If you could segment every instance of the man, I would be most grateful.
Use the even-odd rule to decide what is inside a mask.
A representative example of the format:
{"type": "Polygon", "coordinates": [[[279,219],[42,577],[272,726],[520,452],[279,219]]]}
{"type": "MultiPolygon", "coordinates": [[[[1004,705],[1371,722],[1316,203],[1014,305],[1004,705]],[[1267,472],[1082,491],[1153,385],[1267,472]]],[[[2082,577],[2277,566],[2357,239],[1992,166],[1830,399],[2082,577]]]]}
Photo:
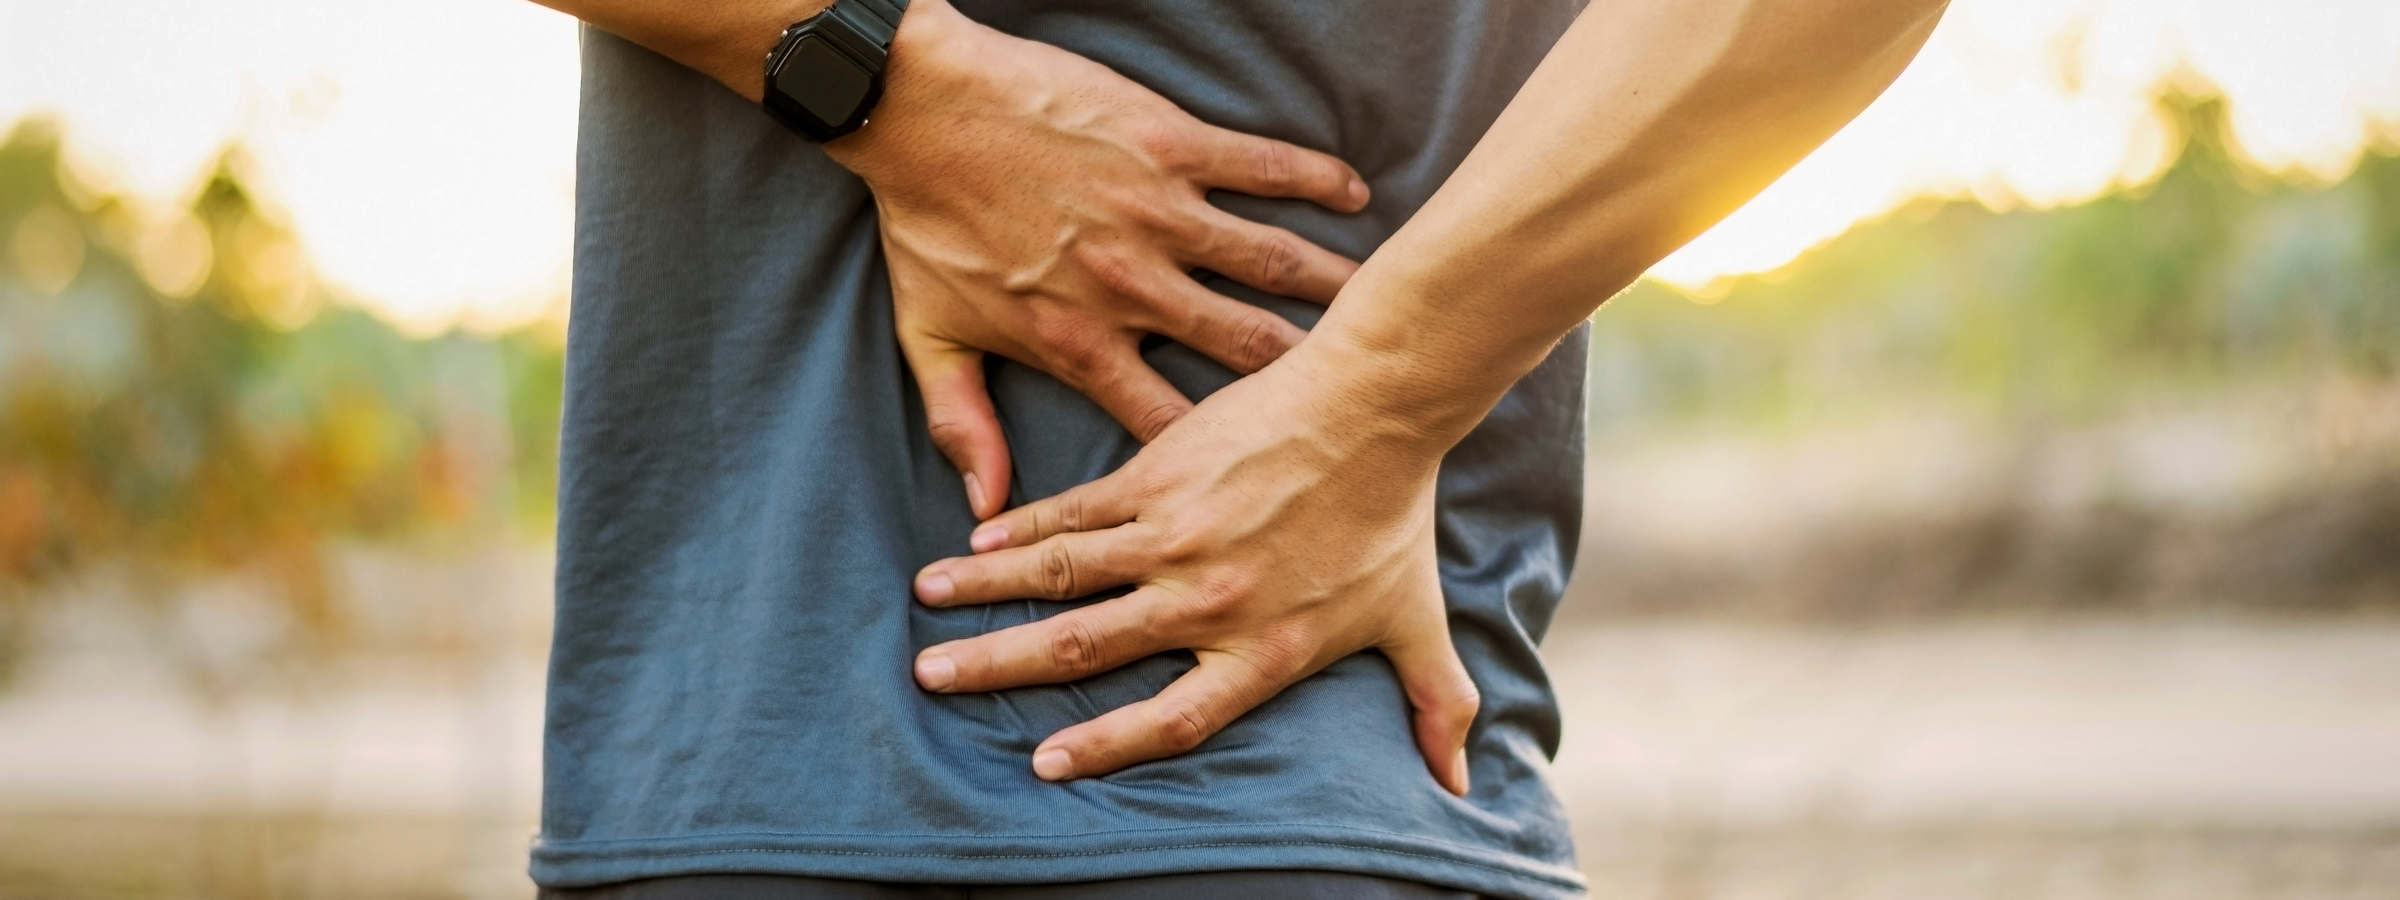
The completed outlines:
{"type": "Polygon", "coordinates": [[[1542,778],[1559,723],[1534,649],[1563,587],[1580,511],[1582,320],[1606,297],[1759,190],[1865,106],[1904,66],[1939,18],[1940,0],[1565,0],[1012,2],[741,0],[709,5],[547,0],[587,22],[576,288],[562,454],[558,619],[536,880],[557,896],[1566,897],[1581,894],[1561,811],[1542,778]]]}

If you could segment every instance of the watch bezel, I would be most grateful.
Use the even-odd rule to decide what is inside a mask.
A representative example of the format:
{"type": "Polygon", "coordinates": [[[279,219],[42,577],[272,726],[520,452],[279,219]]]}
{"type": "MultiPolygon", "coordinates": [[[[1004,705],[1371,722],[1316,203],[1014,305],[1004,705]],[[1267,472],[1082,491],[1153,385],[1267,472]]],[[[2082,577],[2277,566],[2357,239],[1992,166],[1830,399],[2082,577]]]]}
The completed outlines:
{"type": "Polygon", "coordinates": [[[868,57],[862,48],[875,47],[871,38],[838,12],[840,3],[787,28],[769,56],[761,101],[773,117],[798,133],[822,144],[862,128],[884,91],[882,60],[868,57]],[[824,120],[780,88],[777,83],[801,41],[815,35],[840,58],[857,67],[868,79],[868,88],[847,117],[837,123],[824,120]]]}

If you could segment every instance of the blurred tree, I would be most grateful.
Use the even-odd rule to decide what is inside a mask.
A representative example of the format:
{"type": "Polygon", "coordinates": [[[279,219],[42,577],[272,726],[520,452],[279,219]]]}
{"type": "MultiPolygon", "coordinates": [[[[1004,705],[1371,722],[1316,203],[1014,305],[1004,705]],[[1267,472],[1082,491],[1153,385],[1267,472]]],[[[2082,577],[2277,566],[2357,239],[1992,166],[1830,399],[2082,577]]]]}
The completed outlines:
{"type": "Polygon", "coordinates": [[[313,276],[291,229],[256,200],[241,150],[225,150],[192,201],[159,221],[77,180],[61,160],[58,128],[37,117],[17,124],[0,152],[0,419],[0,617],[0,677],[22,653],[40,602],[93,575],[161,621],[177,622],[183,587],[197,578],[252,577],[283,626],[270,651],[308,655],[338,646],[346,629],[326,568],[328,548],[343,540],[488,533],[499,523],[544,523],[549,511],[559,386],[559,341],[542,332],[411,340],[351,304],[340,302],[313,276]],[[444,370],[472,357],[489,379],[447,378],[444,370]]]}
{"type": "Polygon", "coordinates": [[[2039,420],[2098,415],[2117,404],[2161,392],[2218,390],[2244,383],[2330,374],[2388,380],[2400,344],[2400,145],[2376,148],[2347,180],[2332,186],[2288,184],[2252,167],[2231,139],[2224,101],[2188,75],[2161,88],[2156,110],[2180,145],[2174,161],[2155,180],[2067,209],[1996,212],[1970,200],[1925,200],[1850,231],[1777,271],[1738,278],[1700,297],[1648,280],[1606,306],[1595,319],[1594,424],[1603,429],[1665,417],[1731,417],[1771,423],[1806,416],[1833,398],[1847,411],[1921,394],[1975,401],[2006,416],[2039,420]]]}

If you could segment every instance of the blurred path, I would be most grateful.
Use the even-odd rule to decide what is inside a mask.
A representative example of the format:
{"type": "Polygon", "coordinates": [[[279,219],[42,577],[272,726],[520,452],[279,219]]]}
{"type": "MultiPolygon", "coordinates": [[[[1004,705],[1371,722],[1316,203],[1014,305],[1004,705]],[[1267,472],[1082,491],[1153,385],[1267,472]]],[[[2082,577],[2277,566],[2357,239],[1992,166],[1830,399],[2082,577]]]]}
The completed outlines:
{"type": "MultiPolygon", "coordinates": [[[[1585,864],[1602,898],[2265,898],[2400,897],[2400,623],[2032,620],[1894,627],[1753,627],[1722,623],[1582,624],[1555,634],[1547,650],[1570,723],[1555,774],[1577,823],[1585,864]]],[[[0,702],[0,897],[103,896],[56,886],[100,883],[127,859],[146,859],[159,892],[120,891],[107,896],[173,895],[182,865],[204,867],[209,854],[184,847],[213,824],[247,817],[295,870],[281,896],[526,896],[517,858],[534,817],[541,665],[533,655],[453,668],[485,675],[453,678],[387,660],[317,686],[312,700],[252,698],[228,716],[203,716],[137,658],[88,655],[53,660],[0,702]],[[226,759],[238,760],[248,784],[228,784],[226,759]]]]}
{"type": "Polygon", "coordinates": [[[1576,821],[1582,859],[1600,897],[1719,898],[2263,898],[2400,897],[2400,624],[2028,620],[1878,628],[1752,628],[1721,624],[1592,625],[1554,636],[1546,651],[1566,707],[1567,732],[1555,774],[1576,821]]]}
{"type": "Polygon", "coordinates": [[[1587,819],[1658,819],[1698,815],[1751,824],[1829,818],[1888,825],[1980,820],[2341,826],[2400,825],[2400,626],[2213,622],[2073,624],[2033,621],[1876,628],[1758,628],[1688,624],[1596,626],[1556,636],[1546,652],[1566,703],[1567,737],[1555,771],[1564,790],[1587,819]]]}

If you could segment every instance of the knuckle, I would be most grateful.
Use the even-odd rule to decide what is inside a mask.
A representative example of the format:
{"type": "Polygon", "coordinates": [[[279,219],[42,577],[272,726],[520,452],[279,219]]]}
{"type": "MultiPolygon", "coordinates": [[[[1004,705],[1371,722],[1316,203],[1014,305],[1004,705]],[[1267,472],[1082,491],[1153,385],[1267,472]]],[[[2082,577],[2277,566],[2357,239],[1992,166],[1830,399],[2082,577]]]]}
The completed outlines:
{"type": "Polygon", "coordinates": [[[1263,188],[1276,193],[1288,192],[1292,187],[1296,165],[1293,148],[1279,142],[1266,142],[1261,144],[1253,161],[1256,177],[1263,188]]]}
{"type": "Polygon", "coordinates": [[[1480,692],[1470,676],[1461,668],[1440,680],[1445,683],[1439,689],[1439,695],[1423,703],[1423,713],[1446,726],[1461,729],[1469,728],[1481,709],[1480,692]]]}
{"type": "Polygon", "coordinates": [[[1174,753],[1188,752],[1198,747],[1210,732],[1208,719],[1196,704],[1186,701],[1164,701],[1155,723],[1156,733],[1162,746],[1174,753]]]}
{"type": "Polygon", "coordinates": [[[1069,379],[1094,375],[1106,368],[1110,355],[1110,347],[1089,324],[1067,316],[1052,316],[1035,324],[1035,332],[1048,359],[1052,360],[1056,370],[1053,374],[1069,379]]]}
{"type": "Polygon", "coordinates": [[[1048,315],[1036,314],[1031,324],[1032,335],[1042,344],[1053,349],[1081,343],[1087,339],[1088,329],[1070,316],[1052,314],[1048,315]]]}
{"type": "Polygon", "coordinates": [[[1137,235],[1148,236],[1172,233],[1177,219],[1166,205],[1155,202],[1148,196],[1123,198],[1115,208],[1114,214],[1125,223],[1133,226],[1131,230],[1137,235]]]}
{"type": "Polygon", "coordinates": [[[1254,268],[1261,282],[1258,287],[1276,293],[1288,293],[1296,284],[1301,262],[1301,254],[1293,245],[1294,237],[1279,233],[1260,239],[1252,249],[1254,268]]]}
{"type": "Polygon", "coordinates": [[[1481,700],[1480,690],[1471,677],[1462,668],[1457,675],[1457,693],[1450,705],[1461,712],[1463,716],[1470,719],[1480,710],[1481,700]]]}
{"type": "Polygon", "coordinates": [[[1310,636],[1297,626],[1271,629],[1259,635],[1251,644],[1246,655],[1250,663],[1264,676],[1279,683],[1296,678],[1307,666],[1312,657],[1310,636]]]}
{"type": "Polygon", "coordinates": [[[1081,498],[1069,495],[1059,497],[1055,509],[1056,524],[1061,532],[1076,532],[1085,530],[1088,512],[1087,508],[1081,498]]]}
{"type": "Polygon", "coordinates": [[[1160,205],[1154,212],[1156,233],[1169,246],[1196,253],[1205,253],[1220,240],[1217,227],[1211,219],[1218,211],[1197,195],[1183,201],[1160,205]]]}
{"type": "Polygon", "coordinates": [[[1048,655],[1051,665],[1059,673],[1073,679],[1078,679],[1097,673],[1101,664],[1100,648],[1097,637],[1083,621],[1076,619],[1060,619],[1049,639],[1048,655]]]}
{"type": "Polygon", "coordinates": [[[1095,338],[1087,337],[1059,346],[1055,351],[1065,375],[1080,391],[1087,392],[1104,386],[1114,367],[1114,351],[1110,345],[1095,338]]]}
{"type": "Polygon", "coordinates": [[[1480,693],[1470,686],[1466,693],[1447,705],[1446,714],[1457,724],[1463,726],[1471,724],[1480,711],[1480,693]]]}
{"type": "Polygon", "coordinates": [[[1158,435],[1180,418],[1185,408],[1181,404],[1164,401],[1160,401],[1149,405],[1135,416],[1137,436],[1146,441],[1158,435]]]}
{"type": "MultiPolygon", "coordinates": [[[[1183,483],[1177,476],[1177,471],[1169,465],[1153,462],[1139,455],[1119,471],[1125,476],[1124,491],[1131,499],[1146,507],[1158,506],[1176,496],[1183,483]]],[[[1186,548],[1196,543],[1190,529],[1177,524],[1181,520],[1172,509],[1160,513],[1155,547],[1163,548],[1186,548]]],[[[1177,561],[1188,560],[1187,556],[1176,556],[1177,561]]]]}
{"type": "MultiPolygon", "coordinates": [[[[1192,562],[1202,558],[1205,548],[1196,535],[1189,529],[1177,526],[1171,518],[1162,523],[1161,533],[1153,545],[1155,554],[1160,561],[1172,565],[1178,565],[1192,562]]],[[[1196,596],[1192,599],[1196,602],[1201,598],[1196,596]]]]}
{"type": "Polygon", "coordinates": [[[1185,630],[1200,634],[1221,634],[1238,627],[1242,606],[1232,590],[1216,585],[1203,585],[1184,594],[1173,614],[1185,630]]]}
{"type": "Polygon", "coordinates": [[[1082,264],[1095,283],[1113,293],[1125,295],[1140,295],[1143,280],[1137,267],[1118,254],[1093,251],[1083,254],[1082,264]]]}
{"type": "Polygon", "coordinates": [[[1242,591],[1236,586],[1220,581],[1211,580],[1195,586],[1185,600],[1190,616],[1205,621],[1222,621],[1236,617],[1243,610],[1242,591]]]}
{"type": "Polygon", "coordinates": [[[1076,564],[1072,550],[1063,543],[1055,542],[1042,551],[1039,562],[1039,586],[1045,598],[1062,600],[1080,596],[1082,592],[1078,590],[1076,564]]]}
{"type": "Polygon", "coordinates": [[[1262,368],[1278,359],[1288,348],[1280,326],[1281,320],[1266,314],[1254,314],[1242,325],[1234,347],[1235,361],[1244,369],[1252,371],[1262,368]]]}
{"type": "Polygon", "coordinates": [[[928,407],[928,431],[933,442],[939,447],[950,450],[962,449],[973,439],[976,429],[970,424],[971,416],[964,410],[952,405],[936,405],[928,407]]]}
{"type": "Polygon", "coordinates": [[[1180,129],[1171,122],[1153,119],[1135,124],[1131,127],[1128,137],[1131,144],[1140,154],[1163,166],[1172,167],[1180,161],[1183,155],[1184,139],[1180,129]]]}

